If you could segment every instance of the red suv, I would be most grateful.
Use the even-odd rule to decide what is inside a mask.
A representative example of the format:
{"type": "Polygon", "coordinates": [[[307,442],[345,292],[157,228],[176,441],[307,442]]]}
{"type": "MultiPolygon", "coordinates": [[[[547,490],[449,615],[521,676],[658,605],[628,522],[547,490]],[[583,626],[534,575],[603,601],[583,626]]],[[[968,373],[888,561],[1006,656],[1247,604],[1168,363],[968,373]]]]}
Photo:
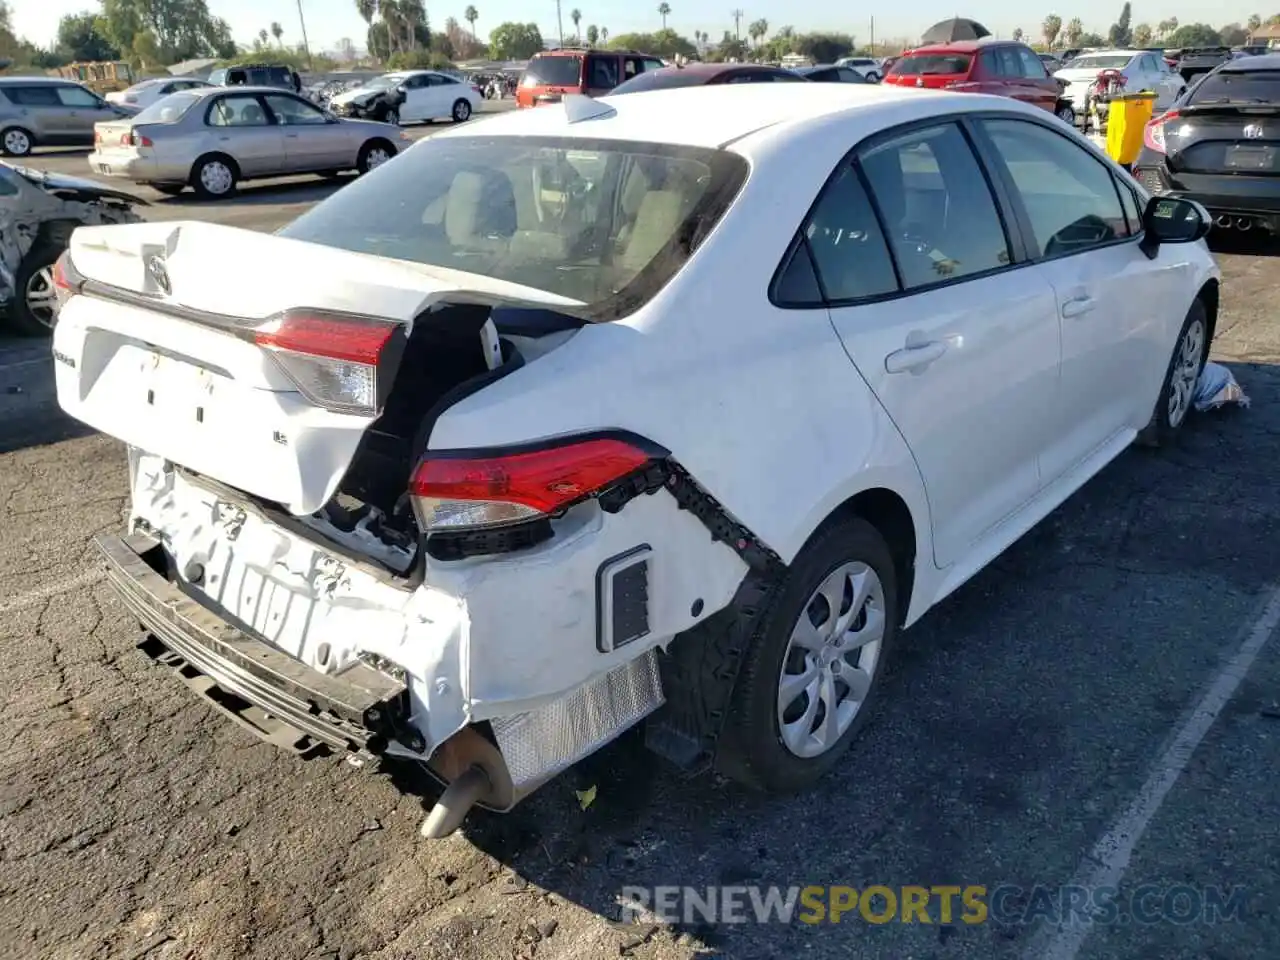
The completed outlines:
{"type": "Polygon", "coordinates": [[[1068,123],[1074,123],[1074,111],[1069,100],[1063,97],[1061,84],[1049,74],[1039,56],[1028,46],[1020,42],[983,40],[958,42],[926,46],[905,52],[892,66],[882,80],[887,84],[1000,95],[1026,101],[1055,114],[1068,123]]]}
{"type": "Polygon", "coordinates": [[[665,67],[663,61],[654,56],[628,51],[563,48],[536,54],[529,62],[516,91],[517,106],[523,108],[558,102],[567,94],[605,95],[620,84],[643,73],[665,67]]]}

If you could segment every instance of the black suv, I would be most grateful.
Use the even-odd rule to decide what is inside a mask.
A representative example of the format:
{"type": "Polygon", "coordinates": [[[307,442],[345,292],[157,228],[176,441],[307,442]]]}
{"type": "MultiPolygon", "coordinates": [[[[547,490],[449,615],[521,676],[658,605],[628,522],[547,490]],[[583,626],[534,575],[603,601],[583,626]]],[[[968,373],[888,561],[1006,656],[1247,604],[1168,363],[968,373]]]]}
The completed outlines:
{"type": "Polygon", "coordinates": [[[301,79],[293,69],[285,65],[273,64],[244,64],[212,70],[209,76],[209,83],[224,86],[243,85],[261,87],[276,87],[292,91],[296,93],[301,92],[301,79]]]}

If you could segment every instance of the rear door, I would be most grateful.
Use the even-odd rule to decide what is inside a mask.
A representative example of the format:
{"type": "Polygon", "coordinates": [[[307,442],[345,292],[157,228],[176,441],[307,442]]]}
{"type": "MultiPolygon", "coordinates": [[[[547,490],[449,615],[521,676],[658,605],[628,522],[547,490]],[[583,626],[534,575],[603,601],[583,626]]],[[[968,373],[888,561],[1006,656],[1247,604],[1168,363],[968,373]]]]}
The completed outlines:
{"type": "Polygon", "coordinates": [[[351,146],[350,127],[342,123],[331,123],[320,109],[296,96],[282,93],[266,95],[264,99],[283,136],[285,166],[290,171],[304,172],[339,169],[355,165],[355,153],[351,146]]]}
{"type": "Polygon", "coordinates": [[[587,56],[585,75],[585,92],[591,96],[601,96],[606,94],[620,83],[620,58],[615,54],[593,53],[587,56]]]}
{"type": "Polygon", "coordinates": [[[1119,190],[1128,190],[1099,159],[1064,133],[1024,118],[984,119],[979,125],[990,139],[997,173],[1007,183],[1032,256],[1054,290],[1061,331],[1062,359],[1060,392],[1042,461],[1044,482],[1051,483],[1122,431],[1139,428],[1147,421],[1168,359],[1165,325],[1186,310],[1174,300],[1183,286],[1155,267],[1138,246],[1137,204],[1131,193],[1126,204],[1119,190]]]}
{"type": "Polygon", "coordinates": [[[15,107],[19,123],[30,130],[39,142],[61,142],[69,136],[69,120],[56,92],[55,85],[39,82],[28,85],[6,86],[5,93],[15,107]]]}
{"type": "Polygon", "coordinates": [[[1055,112],[1060,93],[1059,84],[1049,74],[1043,62],[1033,51],[1026,47],[1018,47],[1017,51],[1022,69],[1023,78],[1028,91],[1029,102],[1033,102],[1049,112],[1055,112]]]}
{"type": "Polygon", "coordinates": [[[1058,329],[1053,291],[1039,270],[1013,268],[1013,249],[991,189],[960,125],[944,123],[882,136],[859,151],[854,167],[838,171],[804,228],[805,249],[810,250],[837,332],[851,358],[910,446],[926,484],[934,530],[935,558],[940,567],[955,563],[1009,513],[1036,495],[1040,487],[1038,456],[1054,417],[1059,359],[1058,329]]]}
{"type": "Polygon", "coordinates": [[[215,145],[234,158],[244,176],[258,176],[281,173],[286,169],[284,136],[282,128],[268,111],[260,95],[249,93],[236,93],[217,97],[207,109],[206,122],[214,134],[215,145]]]}

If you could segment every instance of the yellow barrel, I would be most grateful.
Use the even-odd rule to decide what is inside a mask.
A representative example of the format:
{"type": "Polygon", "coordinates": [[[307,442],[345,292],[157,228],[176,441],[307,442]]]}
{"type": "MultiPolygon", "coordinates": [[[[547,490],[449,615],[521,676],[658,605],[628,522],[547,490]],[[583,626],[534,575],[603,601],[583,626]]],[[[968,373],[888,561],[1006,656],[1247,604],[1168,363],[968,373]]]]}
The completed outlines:
{"type": "Polygon", "coordinates": [[[1125,165],[1131,164],[1137,159],[1143,144],[1143,132],[1146,124],[1153,116],[1156,94],[1151,91],[1113,97],[1109,104],[1107,123],[1106,152],[1116,162],[1125,165]]]}

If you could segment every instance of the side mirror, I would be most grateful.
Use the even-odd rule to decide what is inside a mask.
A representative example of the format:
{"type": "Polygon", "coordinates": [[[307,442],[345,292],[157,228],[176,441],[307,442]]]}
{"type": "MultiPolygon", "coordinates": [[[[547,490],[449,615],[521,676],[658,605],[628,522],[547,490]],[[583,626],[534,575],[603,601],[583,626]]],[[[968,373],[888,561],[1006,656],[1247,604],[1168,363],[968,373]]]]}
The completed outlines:
{"type": "Polygon", "coordinates": [[[396,92],[403,95],[407,95],[409,89],[406,84],[401,84],[396,87],[396,92]]]}
{"type": "Polygon", "coordinates": [[[1187,199],[1160,197],[1153,197],[1148,203],[1143,215],[1144,236],[1141,247],[1149,258],[1154,258],[1158,245],[1166,243],[1186,243],[1198,241],[1208,234],[1212,226],[1212,217],[1201,204],[1187,199]]]}

